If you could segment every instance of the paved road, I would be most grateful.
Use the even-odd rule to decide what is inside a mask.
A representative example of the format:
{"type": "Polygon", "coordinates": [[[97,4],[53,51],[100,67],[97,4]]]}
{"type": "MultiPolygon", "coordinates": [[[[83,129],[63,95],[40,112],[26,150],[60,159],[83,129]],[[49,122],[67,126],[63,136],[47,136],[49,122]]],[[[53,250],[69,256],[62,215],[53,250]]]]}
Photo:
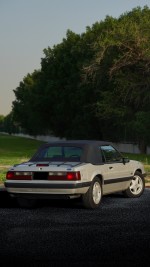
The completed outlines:
{"type": "Polygon", "coordinates": [[[3,191],[0,192],[0,266],[26,266],[78,266],[134,266],[142,266],[142,262],[146,266],[150,266],[150,189],[146,189],[142,197],[137,199],[126,199],[120,194],[116,194],[109,196],[104,196],[100,208],[96,210],[85,210],[77,200],[65,201],[40,201],[36,209],[31,210],[21,209],[17,206],[16,202],[8,197],[7,193],[3,191]]]}

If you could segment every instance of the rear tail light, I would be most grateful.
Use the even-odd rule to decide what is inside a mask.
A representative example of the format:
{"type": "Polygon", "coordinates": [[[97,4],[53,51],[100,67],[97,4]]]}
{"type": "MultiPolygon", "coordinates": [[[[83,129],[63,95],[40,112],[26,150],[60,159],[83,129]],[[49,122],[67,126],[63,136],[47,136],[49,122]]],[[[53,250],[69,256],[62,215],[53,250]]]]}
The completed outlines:
{"type": "Polygon", "coordinates": [[[15,175],[14,176],[14,172],[10,171],[8,173],[7,171],[6,178],[6,179],[11,180],[13,180],[15,175]]]}
{"type": "Polygon", "coordinates": [[[81,180],[80,172],[79,171],[77,172],[68,172],[66,176],[67,178],[67,180],[81,180]]]}
{"type": "Polygon", "coordinates": [[[32,172],[20,172],[8,171],[6,175],[6,179],[9,180],[31,180],[32,178],[32,172]]]}
{"type": "MultiPolygon", "coordinates": [[[[49,180],[62,181],[77,181],[81,180],[81,176],[79,171],[77,172],[49,172],[48,175],[45,176],[45,180],[49,180]]],[[[28,172],[8,171],[6,175],[6,179],[9,180],[32,180],[32,172],[28,172]]],[[[33,178],[34,180],[34,176],[33,174],[33,178]]],[[[37,179],[40,180],[40,179],[41,178],[37,179]]],[[[40,172],[38,173],[40,174],[40,172]]],[[[40,175],[38,176],[40,177],[40,175]]],[[[42,173],[41,174],[42,176],[42,173]]]]}
{"type": "Polygon", "coordinates": [[[76,181],[81,180],[81,176],[79,171],[77,172],[49,172],[48,179],[49,180],[57,180],[72,181],[76,181]]]}

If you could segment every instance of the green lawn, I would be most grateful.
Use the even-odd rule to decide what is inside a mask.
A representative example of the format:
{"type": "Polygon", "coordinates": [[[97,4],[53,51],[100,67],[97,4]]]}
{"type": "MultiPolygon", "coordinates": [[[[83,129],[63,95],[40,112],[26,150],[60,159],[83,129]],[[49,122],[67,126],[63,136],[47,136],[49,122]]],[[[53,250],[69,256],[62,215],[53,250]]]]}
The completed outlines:
{"type": "Polygon", "coordinates": [[[0,134],[0,181],[4,181],[6,172],[8,170],[9,166],[11,166],[15,164],[23,162],[29,159],[36,151],[39,146],[44,143],[44,142],[26,138],[21,137],[17,137],[9,135],[4,135],[0,134]]]}
{"type": "MultiPolygon", "coordinates": [[[[7,171],[9,167],[10,166],[26,161],[35,153],[37,149],[40,145],[44,143],[44,142],[26,138],[21,137],[17,137],[9,135],[4,135],[0,134],[0,182],[2,182],[5,180],[5,176],[7,171]]],[[[149,178],[150,176],[150,155],[145,155],[133,154],[121,153],[126,157],[140,161],[144,164],[144,165],[149,178]]]]}
{"type": "Polygon", "coordinates": [[[138,154],[123,153],[124,156],[130,158],[128,159],[137,160],[143,163],[145,168],[145,170],[147,174],[146,178],[145,179],[146,182],[150,182],[150,155],[138,154]]]}
{"type": "Polygon", "coordinates": [[[123,155],[124,155],[131,159],[140,161],[141,162],[146,165],[150,165],[150,155],[141,154],[137,154],[123,153],[123,155]]]}

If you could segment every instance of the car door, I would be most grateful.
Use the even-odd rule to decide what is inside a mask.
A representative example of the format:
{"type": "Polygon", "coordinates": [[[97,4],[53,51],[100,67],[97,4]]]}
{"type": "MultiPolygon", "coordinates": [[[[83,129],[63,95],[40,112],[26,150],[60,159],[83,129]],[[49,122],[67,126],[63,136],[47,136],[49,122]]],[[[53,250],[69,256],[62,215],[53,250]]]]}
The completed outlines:
{"type": "Polygon", "coordinates": [[[103,167],[102,175],[104,180],[103,193],[108,193],[123,190],[127,188],[133,175],[130,165],[129,161],[124,161],[122,156],[114,147],[110,145],[105,145],[107,146],[101,146],[100,148],[102,155],[102,159],[104,164],[103,167]]]}

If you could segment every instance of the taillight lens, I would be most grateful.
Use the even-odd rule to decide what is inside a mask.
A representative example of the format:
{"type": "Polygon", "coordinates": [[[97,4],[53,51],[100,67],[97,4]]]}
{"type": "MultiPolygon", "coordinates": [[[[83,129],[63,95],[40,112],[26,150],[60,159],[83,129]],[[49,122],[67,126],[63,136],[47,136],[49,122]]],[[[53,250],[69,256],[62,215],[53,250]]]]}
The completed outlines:
{"type": "Polygon", "coordinates": [[[14,176],[14,172],[10,171],[8,173],[7,171],[6,178],[6,179],[11,180],[13,180],[15,175],[14,176]]]}
{"type": "Polygon", "coordinates": [[[48,179],[49,180],[62,180],[67,181],[65,180],[70,181],[74,181],[81,180],[81,176],[79,171],[77,172],[49,172],[48,179]]]}
{"type": "MultiPolygon", "coordinates": [[[[77,172],[49,172],[48,175],[48,180],[67,181],[76,181],[81,180],[81,176],[79,171],[77,172]]],[[[31,180],[32,178],[32,172],[24,172],[12,171],[8,171],[6,175],[6,179],[9,180],[31,180]]]]}
{"type": "Polygon", "coordinates": [[[66,176],[67,176],[67,180],[81,180],[80,172],[79,171],[77,172],[68,172],[66,176]]]}
{"type": "Polygon", "coordinates": [[[6,179],[9,180],[31,180],[32,178],[32,172],[20,172],[8,171],[6,175],[6,179]]]}

